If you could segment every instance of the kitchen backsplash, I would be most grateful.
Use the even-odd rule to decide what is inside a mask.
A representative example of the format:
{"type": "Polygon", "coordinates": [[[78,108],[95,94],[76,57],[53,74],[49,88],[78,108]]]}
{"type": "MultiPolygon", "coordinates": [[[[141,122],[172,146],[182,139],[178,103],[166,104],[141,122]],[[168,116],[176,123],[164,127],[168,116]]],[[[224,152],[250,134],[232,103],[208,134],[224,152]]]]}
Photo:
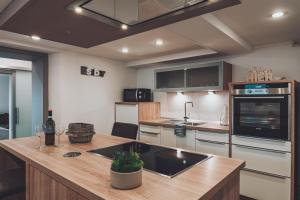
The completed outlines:
{"type": "Polygon", "coordinates": [[[209,94],[206,92],[200,92],[179,94],[175,93],[154,92],[154,101],[157,101],[161,103],[161,117],[167,117],[183,119],[184,115],[184,105],[185,101],[192,101],[194,105],[192,108],[189,103],[187,109],[187,113],[191,113],[190,119],[194,119],[208,121],[219,121],[220,119],[221,113],[224,107],[224,104],[228,106],[229,102],[229,92],[218,92],[214,94],[209,94]]]}

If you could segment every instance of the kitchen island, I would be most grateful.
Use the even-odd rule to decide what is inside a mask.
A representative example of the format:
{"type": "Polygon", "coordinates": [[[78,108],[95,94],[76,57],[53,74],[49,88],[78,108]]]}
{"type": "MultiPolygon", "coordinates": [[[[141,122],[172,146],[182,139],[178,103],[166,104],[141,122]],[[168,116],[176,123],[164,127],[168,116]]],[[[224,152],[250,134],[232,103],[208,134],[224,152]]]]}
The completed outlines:
{"type": "Polygon", "coordinates": [[[90,144],[69,144],[66,136],[62,139],[64,146],[60,147],[46,147],[41,150],[37,148],[39,142],[37,138],[33,137],[2,141],[0,143],[1,151],[0,153],[2,161],[9,156],[4,156],[6,151],[22,160],[26,163],[26,200],[96,200],[100,199],[145,200],[164,200],[168,199],[177,200],[194,200],[198,199],[227,200],[239,200],[239,181],[240,171],[245,165],[244,161],[215,156],[195,166],[173,178],[166,177],[147,171],[143,170],[143,183],[140,187],[130,190],[121,190],[113,189],[110,185],[110,170],[111,160],[91,153],[87,152],[89,150],[111,146],[132,141],[127,139],[116,137],[96,134],[90,144]],[[82,153],[80,157],[70,158],[63,157],[64,154],[73,151],[78,151],[82,153]]]}

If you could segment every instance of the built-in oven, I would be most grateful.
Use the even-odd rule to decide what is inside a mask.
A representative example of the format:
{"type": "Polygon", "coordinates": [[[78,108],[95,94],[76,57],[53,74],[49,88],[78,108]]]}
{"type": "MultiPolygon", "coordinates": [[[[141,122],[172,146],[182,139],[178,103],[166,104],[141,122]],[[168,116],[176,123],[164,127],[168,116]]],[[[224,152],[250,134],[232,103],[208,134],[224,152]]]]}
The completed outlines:
{"type": "Polygon", "coordinates": [[[291,85],[288,83],[272,83],[270,84],[253,84],[235,85],[232,91],[232,103],[233,107],[232,114],[232,134],[242,136],[272,139],[290,141],[291,125],[291,85]]]}

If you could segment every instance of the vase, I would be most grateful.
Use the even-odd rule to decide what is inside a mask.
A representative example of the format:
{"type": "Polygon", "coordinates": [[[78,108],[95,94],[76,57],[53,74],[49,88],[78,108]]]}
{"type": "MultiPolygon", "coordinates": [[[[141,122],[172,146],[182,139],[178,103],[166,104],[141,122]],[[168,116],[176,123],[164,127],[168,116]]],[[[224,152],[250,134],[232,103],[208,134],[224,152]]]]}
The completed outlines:
{"type": "Polygon", "coordinates": [[[125,190],[128,189],[132,189],[138,187],[142,184],[142,169],[139,170],[139,171],[128,173],[124,173],[116,172],[112,170],[110,171],[111,181],[111,185],[113,188],[125,190]]]}

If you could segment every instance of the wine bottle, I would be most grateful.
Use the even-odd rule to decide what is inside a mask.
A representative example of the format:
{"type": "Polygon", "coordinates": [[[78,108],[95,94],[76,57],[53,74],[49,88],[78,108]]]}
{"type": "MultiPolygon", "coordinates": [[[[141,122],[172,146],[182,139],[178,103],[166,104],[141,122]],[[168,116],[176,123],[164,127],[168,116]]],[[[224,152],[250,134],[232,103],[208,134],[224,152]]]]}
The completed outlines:
{"type": "Polygon", "coordinates": [[[45,124],[44,130],[45,134],[45,145],[54,145],[55,143],[55,123],[53,119],[52,118],[52,112],[50,109],[48,112],[48,118],[45,124]]]}

